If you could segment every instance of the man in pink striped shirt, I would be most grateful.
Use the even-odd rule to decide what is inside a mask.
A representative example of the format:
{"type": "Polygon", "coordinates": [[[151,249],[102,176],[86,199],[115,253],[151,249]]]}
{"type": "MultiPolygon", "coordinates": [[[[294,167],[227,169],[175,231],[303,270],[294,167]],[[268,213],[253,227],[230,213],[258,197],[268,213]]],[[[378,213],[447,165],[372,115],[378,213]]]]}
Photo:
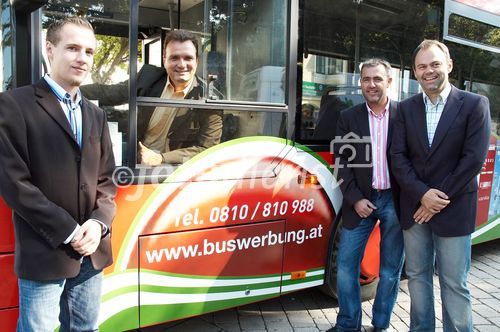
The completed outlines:
{"type": "Polygon", "coordinates": [[[389,150],[394,116],[398,108],[398,103],[389,99],[388,90],[392,81],[390,63],[380,59],[369,59],[361,65],[360,83],[362,92],[366,102],[342,111],[337,124],[337,135],[332,142],[340,186],[343,195],[342,216],[342,223],[339,227],[340,239],[337,256],[337,295],[340,309],[335,326],[331,331],[360,331],[362,326],[360,274],[360,264],[369,237],[378,221],[381,231],[380,256],[380,276],[373,308],[372,323],[375,331],[385,331],[389,326],[390,318],[397,296],[403,259],[403,238],[397,215],[394,197],[398,197],[399,188],[390,173],[390,161],[389,150]]]}

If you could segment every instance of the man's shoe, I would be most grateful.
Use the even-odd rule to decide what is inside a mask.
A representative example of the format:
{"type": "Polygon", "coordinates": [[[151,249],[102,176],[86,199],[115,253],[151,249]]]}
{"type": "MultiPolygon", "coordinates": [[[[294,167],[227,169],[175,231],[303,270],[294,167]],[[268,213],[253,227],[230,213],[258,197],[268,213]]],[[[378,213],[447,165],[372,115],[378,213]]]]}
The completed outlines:
{"type": "MultiPolygon", "coordinates": [[[[335,326],[330,329],[325,332],[344,332],[347,330],[342,330],[344,329],[337,327],[339,326],[335,326]]],[[[361,330],[356,331],[359,332],[361,332],[361,330]]]]}
{"type": "Polygon", "coordinates": [[[382,328],[374,327],[373,330],[373,332],[387,332],[387,329],[386,328],[382,328]]]}

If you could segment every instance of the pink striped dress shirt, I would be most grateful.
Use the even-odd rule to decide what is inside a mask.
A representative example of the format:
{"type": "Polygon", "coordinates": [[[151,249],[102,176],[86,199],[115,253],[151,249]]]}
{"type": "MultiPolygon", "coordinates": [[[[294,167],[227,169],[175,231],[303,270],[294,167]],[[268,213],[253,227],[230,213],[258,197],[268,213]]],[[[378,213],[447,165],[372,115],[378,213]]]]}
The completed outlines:
{"type": "Polygon", "coordinates": [[[372,172],[373,170],[372,186],[374,189],[383,190],[391,188],[387,158],[387,140],[389,124],[389,107],[390,101],[388,101],[382,114],[379,115],[373,112],[366,103],[369,115],[369,121],[370,133],[372,148],[372,172]]]}

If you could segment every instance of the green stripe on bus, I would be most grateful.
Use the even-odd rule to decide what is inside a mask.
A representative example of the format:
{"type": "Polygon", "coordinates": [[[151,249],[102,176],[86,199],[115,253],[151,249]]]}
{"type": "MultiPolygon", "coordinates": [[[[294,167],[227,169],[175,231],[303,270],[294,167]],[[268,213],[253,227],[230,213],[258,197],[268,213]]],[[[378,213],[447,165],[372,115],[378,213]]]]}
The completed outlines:
{"type": "Polygon", "coordinates": [[[283,280],[283,286],[293,285],[310,282],[313,281],[322,280],[324,279],[324,275],[316,275],[308,277],[301,279],[287,280],[283,280]]]}
{"type": "Polygon", "coordinates": [[[139,290],[138,286],[135,284],[133,285],[125,286],[112,291],[104,294],[101,297],[101,302],[104,302],[116,297],[122,295],[129,293],[138,292],[139,290]]]}
{"type": "MultiPolygon", "coordinates": [[[[170,277],[180,277],[192,281],[194,285],[197,280],[211,280],[215,281],[220,280],[250,280],[270,278],[280,278],[279,280],[273,281],[254,283],[250,283],[238,285],[224,285],[197,287],[180,287],[162,286],[147,284],[140,284],[140,291],[148,291],[161,293],[184,294],[198,294],[236,291],[261,289],[280,286],[281,282],[286,285],[296,284],[316,280],[324,279],[324,273],[318,275],[306,277],[305,279],[289,280],[282,280],[280,274],[275,274],[256,276],[228,277],[214,277],[193,275],[179,274],[148,270],[140,272],[170,277]]],[[[118,296],[139,291],[139,287],[135,283],[138,279],[131,279],[132,284],[127,285],[104,294],[101,298],[103,302],[107,301],[118,296]]],[[[318,271],[323,272],[324,268],[320,267],[306,271],[306,274],[318,271]]],[[[136,268],[125,272],[115,273],[112,275],[124,274],[128,272],[136,273],[136,268]]],[[[289,277],[291,273],[284,273],[283,278],[289,277]]]]}
{"type": "Polygon", "coordinates": [[[124,310],[116,314],[105,321],[99,326],[99,331],[104,332],[109,332],[124,331],[136,329],[139,327],[139,311],[137,307],[133,307],[124,310]]]}
{"type": "Polygon", "coordinates": [[[192,279],[215,280],[240,280],[251,279],[270,278],[281,277],[281,274],[267,274],[263,275],[241,276],[210,276],[194,275],[175,273],[162,271],[145,269],[141,269],[141,273],[144,273],[164,276],[184,278],[192,279]]]}
{"type": "MultiPolygon", "coordinates": [[[[205,302],[158,305],[142,305],[140,308],[140,325],[145,326],[152,325],[174,320],[229,308],[260,301],[278,296],[279,292],[271,294],[259,296],[250,296],[243,298],[205,302]]],[[[122,311],[111,317],[101,324],[99,328],[101,332],[112,332],[136,329],[140,326],[138,320],[139,314],[139,310],[136,306],[122,311]]]]}
{"type": "Polygon", "coordinates": [[[203,294],[220,293],[241,291],[252,290],[257,290],[271,288],[280,287],[281,283],[280,280],[276,282],[254,284],[241,285],[221,286],[199,287],[170,287],[166,286],[146,285],[140,285],[138,289],[142,292],[162,293],[177,294],[203,294]]]}
{"type": "Polygon", "coordinates": [[[331,172],[331,168],[329,164],[316,152],[311,149],[307,146],[299,144],[300,143],[295,143],[295,147],[303,151],[308,153],[316,159],[322,164],[327,167],[330,172],[331,172]]]}

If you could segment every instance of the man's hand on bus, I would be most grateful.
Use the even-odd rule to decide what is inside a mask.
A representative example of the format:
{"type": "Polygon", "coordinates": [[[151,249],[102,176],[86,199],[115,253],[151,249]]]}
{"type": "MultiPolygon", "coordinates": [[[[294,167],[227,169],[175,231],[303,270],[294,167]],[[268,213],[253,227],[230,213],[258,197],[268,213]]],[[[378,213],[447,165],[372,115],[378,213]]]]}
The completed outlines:
{"type": "Polygon", "coordinates": [[[438,213],[448,205],[450,201],[447,195],[443,192],[437,189],[431,188],[423,195],[420,201],[422,205],[428,210],[434,214],[438,213]]]}
{"type": "Polygon", "coordinates": [[[421,224],[429,222],[431,219],[435,214],[428,209],[422,205],[417,209],[417,210],[413,216],[414,220],[418,223],[421,224]]]}
{"type": "Polygon", "coordinates": [[[83,256],[87,256],[93,254],[99,245],[102,233],[102,226],[97,221],[93,220],[88,220],[83,224],[82,224],[70,243],[72,245],[73,249],[83,256]]]}
{"type": "Polygon", "coordinates": [[[366,218],[377,208],[372,202],[367,199],[361,199],[354,204],[354,208],[357,214],[362,218],[366,218]]]}
{"type": "Polygon", "coordinates": [[[140,142],[139,142],[141,161],[141,163],[151,166],[156,166],[161,164],[162,162],[162,155],[150,149],[145,146],[140,142]]]}

